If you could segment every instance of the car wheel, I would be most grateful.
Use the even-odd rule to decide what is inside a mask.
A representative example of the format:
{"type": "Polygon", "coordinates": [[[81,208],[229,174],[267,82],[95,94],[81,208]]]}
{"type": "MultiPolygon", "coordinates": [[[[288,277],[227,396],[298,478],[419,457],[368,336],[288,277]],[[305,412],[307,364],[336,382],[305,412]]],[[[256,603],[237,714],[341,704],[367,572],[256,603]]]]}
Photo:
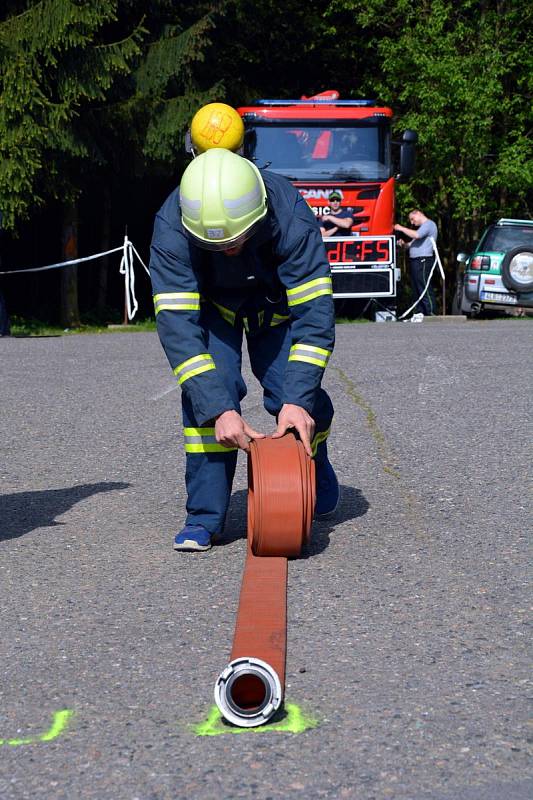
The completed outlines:
{"type": "Polygon", "coordinates": [[[472,302],[466,297],[466,293],[464,285],[464,280],[463,283],[461,296],[460,305],[460,313],[471,319],[471,312],[472,302]]]}
{"type": "Polygon", "coordinates": [[[483,308],[481,304],[477,303],[471,303],[470,308],[466,315],[469,319],[473,319],[480,318],[481,314],[483,308]]]}
{"type": "Polygon", "coordinates": [[[533,251],[524,245],[513,248],[504,257],[501,268],[502,274],[502,280],[507,289],[517,292],[529,292],[533,291],[533,251]]]}

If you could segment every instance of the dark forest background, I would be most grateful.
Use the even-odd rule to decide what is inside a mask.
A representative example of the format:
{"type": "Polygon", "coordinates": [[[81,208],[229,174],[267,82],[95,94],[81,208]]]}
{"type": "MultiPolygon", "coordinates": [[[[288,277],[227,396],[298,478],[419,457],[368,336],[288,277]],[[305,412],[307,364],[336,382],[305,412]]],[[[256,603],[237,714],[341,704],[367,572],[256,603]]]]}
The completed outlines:
{"type": "MultiPolygon", "coordinates": [[[[531,142],[532,5],[519,1],[421,0],[414,5],[406,0],[254,1],[188,2],[120,0],[3,0],[0,11],[0,208],[3,220],[0,250],[3,270],[45,265],[77,255],[84,256],[121,245],[125,230],[147,262],[154,214],[179,179],[186,163],[182,138],[197,108],[216,99],[238,107],[258,97],[297,97],[335,88],[344,99],[370,97],[394,108],[396,135],[410,127],[419,133],[416,178],[398,188],[398,219],[403,222],[409,208],[418,204],[439,226],[441,251],[451,288],[455,278],[455,254],[476,241],[485,224],[501,216],[530,218],[533,165],[531,142]]],[[[119,322],[123,312],[123,280],[118,273],[120,254],[76,268],[0,278],[10,313],[73,326],[82,321],[119,322]]],[[[136,269],[141,318],[152,315],[149,281],[139,265],[136,269]]]]}

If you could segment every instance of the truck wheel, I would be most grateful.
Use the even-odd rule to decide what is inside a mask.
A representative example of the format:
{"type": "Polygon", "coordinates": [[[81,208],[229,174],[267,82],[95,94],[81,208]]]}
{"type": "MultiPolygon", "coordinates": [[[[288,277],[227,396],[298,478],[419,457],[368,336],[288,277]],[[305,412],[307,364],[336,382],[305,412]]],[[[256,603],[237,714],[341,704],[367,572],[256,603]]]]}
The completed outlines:
{"type": "Polygon", "coordinates": [[[501,269],[502,273],[502,280],[507,289],[520,293],[533,291],[533,251],[524,245],[513,248],[505,255],[503,260],[501,269]]]}

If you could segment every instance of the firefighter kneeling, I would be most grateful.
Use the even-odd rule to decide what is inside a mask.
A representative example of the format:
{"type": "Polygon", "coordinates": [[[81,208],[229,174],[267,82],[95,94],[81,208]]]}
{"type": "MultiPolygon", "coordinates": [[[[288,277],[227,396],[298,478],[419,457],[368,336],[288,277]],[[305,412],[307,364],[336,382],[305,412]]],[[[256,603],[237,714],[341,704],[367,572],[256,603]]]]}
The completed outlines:
{"type": "Polygon", "coordinates": [[[212,537],[223,530],[239,448],[247,452],[250,439],[264,437],[242,418],[240,404],[247,391],[241,372],[242,339],[245,333],[253,373],[263,386],[265,409],[278,420],[274,439],[295,428],[308,454],[315,457],[317,477],[317,516],[334,512],[339,500],[339,484],[327,455],[327,439],[333,415],[332,402],[320,384],[334,344],[334,312],[330,270],[316,219],[297,190],[283,177],[258,168],[248,160],[224,148],[213,147],[196,157],[185,170],[180,187],[173,191],[156,216],[150,262],[157,327],[166,355],[181,387],[186,463],[187,515],[184,528],[175,536],[174,547],[178,550],[209,550],[212,537]]]}

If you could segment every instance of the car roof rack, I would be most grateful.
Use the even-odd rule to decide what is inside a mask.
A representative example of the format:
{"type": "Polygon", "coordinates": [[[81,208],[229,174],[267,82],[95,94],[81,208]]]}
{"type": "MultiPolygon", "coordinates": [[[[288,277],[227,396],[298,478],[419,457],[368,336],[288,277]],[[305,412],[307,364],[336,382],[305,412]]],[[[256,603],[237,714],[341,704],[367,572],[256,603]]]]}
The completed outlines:
{"type": "Polygon", "coordinates": [[[512,225],[533,225],[533,220],[512,219],[508,218],[502,218],[497,221],[496,225],[503,225],[507,224],[512,225]]]}

